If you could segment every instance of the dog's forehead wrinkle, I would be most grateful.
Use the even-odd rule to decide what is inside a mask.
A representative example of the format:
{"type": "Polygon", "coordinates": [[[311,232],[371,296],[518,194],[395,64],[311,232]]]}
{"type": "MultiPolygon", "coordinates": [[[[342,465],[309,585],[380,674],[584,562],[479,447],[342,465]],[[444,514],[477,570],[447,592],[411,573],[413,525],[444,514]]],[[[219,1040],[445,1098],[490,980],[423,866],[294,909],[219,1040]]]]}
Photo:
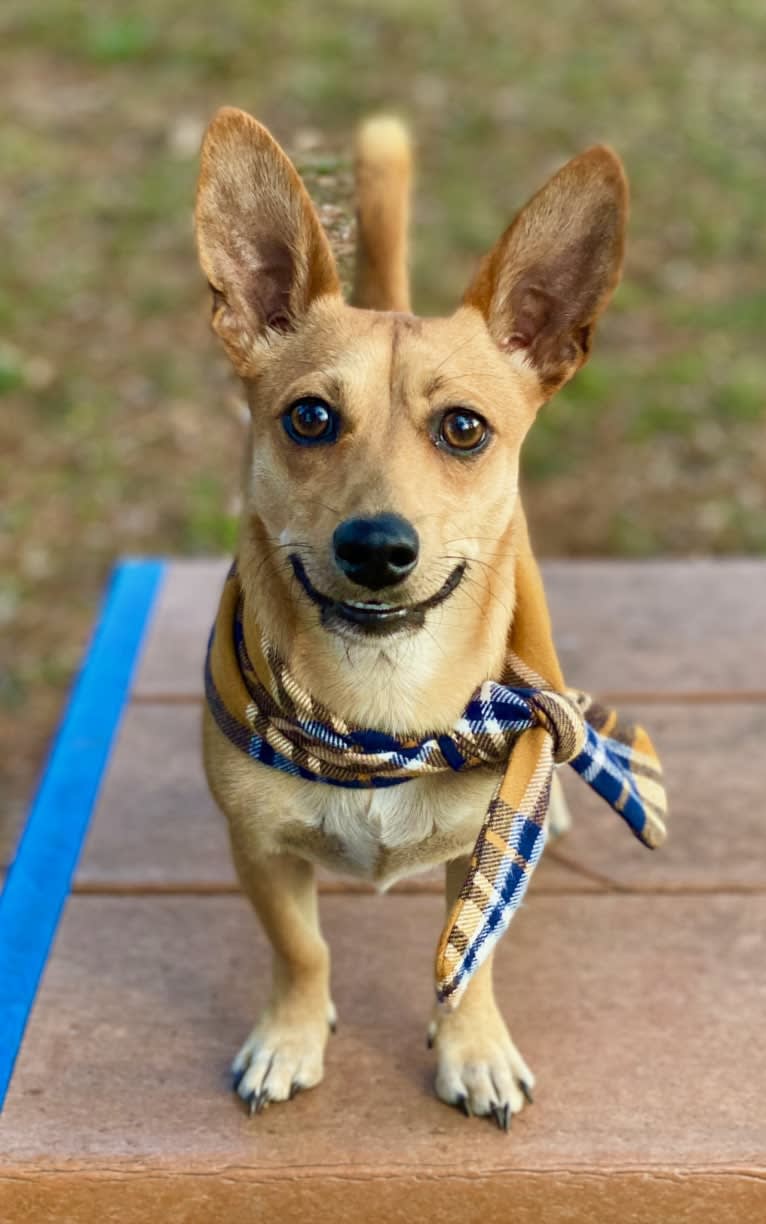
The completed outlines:
{"type": "Polygon", "coordinates": [[[398,370],[398,355],[404,331],[404,327],[400,319],[394,315],[392,319],[391,338],[391,348],[389,374],[389,401],[392,408],[401,394],[401,389],[404,378],[404,374],[398,370]]]}
{"type": "Polygon", "coordinates": [[[374,413],[377,426],[421,415],[423,403],[454,386],[457,399],[469,400],[474,391],[488,400],[496,390],[503,393],[502,383],[514,381],[513,367],[498,354],[477,311],[460,311],[450,318],[424,318],[400,312],[366,311],[350,307],[321,308],[318,304],[301,336],[294,336],[278,353],[279,366],[309,381],[315,378],[319,392],[353,415],[374,413]]]}

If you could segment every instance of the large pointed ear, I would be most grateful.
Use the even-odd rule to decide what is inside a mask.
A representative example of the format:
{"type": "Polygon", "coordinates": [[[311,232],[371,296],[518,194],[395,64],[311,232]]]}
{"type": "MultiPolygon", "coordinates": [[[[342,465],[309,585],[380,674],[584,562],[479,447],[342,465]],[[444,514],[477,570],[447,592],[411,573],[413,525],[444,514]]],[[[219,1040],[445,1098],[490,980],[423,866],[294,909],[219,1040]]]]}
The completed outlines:
{"type": "Polygon", "coordinates": [[[250,371],[257,338],[269,330],[288,331],[296,326],[317,297],[341,292],[331,249],[315,210],[298,175],[286,155],[264,127],[243,111],[226,107],[217,113],[208,129],[203,143],[195,213],[199,260],[213,292],[213,326],[238,371],[245,376],[250,371]]]}
{"type": "Polygon", "coordinates": [[[596,146],[570,161],[529,201],[484,260],[463,301],[481,311],[496,343],[503,351],[522,354],[538,376],[543,400],[548,398],[588,359],[596,319],[606,306],[620,278],[628,202],[627,181],[619,158],[608,147],[596,146]]]}

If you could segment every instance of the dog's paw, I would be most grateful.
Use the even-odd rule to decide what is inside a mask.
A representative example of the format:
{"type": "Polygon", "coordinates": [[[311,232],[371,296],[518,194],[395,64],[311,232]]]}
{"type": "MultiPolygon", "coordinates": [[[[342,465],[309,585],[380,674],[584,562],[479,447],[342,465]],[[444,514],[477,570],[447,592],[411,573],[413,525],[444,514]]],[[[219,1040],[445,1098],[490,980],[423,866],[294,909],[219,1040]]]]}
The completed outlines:
{"type": "Polygon", "coordinates": [[[462,1017],[459,1009],[454,1013],[438,1017],[430,1024],[428,1042],[435,1050],[438,1058],[435,1086],[437,1094],[445,1103],[458,1107],[467,1115],[491,1116],[502,1130],[508,1131],[514,1115],[520,1112],[526,1102],[531,1103],[534,1084],[534,1076],[512,1041],[501,1015],[494,1009],[478,1018],[474,1012],[470,1017],[462,1017]]]}
{"type": "Polygon", "coordinates": [[[308,1016],[287,1018],[265,1013],[236,1056],[232,1064],[233,1088],[248,1107],[251,1115],[261,1113],[270,1103],[289,1100],[299,1092],[316,1086],[322,1080],[324,1052],[329,1032],[335,1032],[336,1016],[334,1006],[330,1004],[326,1015],[319,1018],[308,1016]]]}

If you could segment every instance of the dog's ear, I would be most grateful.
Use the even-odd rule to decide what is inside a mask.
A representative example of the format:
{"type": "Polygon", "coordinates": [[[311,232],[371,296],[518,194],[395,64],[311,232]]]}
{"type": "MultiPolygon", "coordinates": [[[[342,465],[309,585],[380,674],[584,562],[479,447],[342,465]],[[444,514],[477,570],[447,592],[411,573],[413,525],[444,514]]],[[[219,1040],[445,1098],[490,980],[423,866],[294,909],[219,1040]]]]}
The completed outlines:
{"type": "Polygon", "coordinates": [[[195,213],[199,260],[213,292],[213,326],[238,371],[245,376],[251,370],[257,338],[269,330],[287,331],[295,327],[316,297],[340,292],[340,285],[331,249],[313,205],[293,165],[265,128],[250,116],[235,108],[222,108],[212,120],[203,143],[195,213]]]}
{"type": "Polygon", "coordinates": [[[595,323],[620,279],[628,201],[627,181],[619,158],[607,147],[595,146],[567,163],[526,205],[485,258],[463,302],[480,310],[496,343],[504,351],[522,355],[538,377],[542,398],[547,400],[588,358],[595,323]]]}

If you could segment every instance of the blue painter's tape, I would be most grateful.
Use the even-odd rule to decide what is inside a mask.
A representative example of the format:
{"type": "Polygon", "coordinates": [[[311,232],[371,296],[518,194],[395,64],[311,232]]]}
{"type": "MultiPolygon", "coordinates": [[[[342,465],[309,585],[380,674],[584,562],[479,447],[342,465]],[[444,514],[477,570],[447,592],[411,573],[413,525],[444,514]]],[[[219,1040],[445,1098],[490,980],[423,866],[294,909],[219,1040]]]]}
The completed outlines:
{"type": "Polygon", "coordinates": [[[153,560],[126,560],[116,567],[105,598],[102,614],[52,749],[0,899],[0,1110],[4,1101],[27,1022],[69,890],[126,699],[146,628],[165,570],[164,562],[153,560]]]}

